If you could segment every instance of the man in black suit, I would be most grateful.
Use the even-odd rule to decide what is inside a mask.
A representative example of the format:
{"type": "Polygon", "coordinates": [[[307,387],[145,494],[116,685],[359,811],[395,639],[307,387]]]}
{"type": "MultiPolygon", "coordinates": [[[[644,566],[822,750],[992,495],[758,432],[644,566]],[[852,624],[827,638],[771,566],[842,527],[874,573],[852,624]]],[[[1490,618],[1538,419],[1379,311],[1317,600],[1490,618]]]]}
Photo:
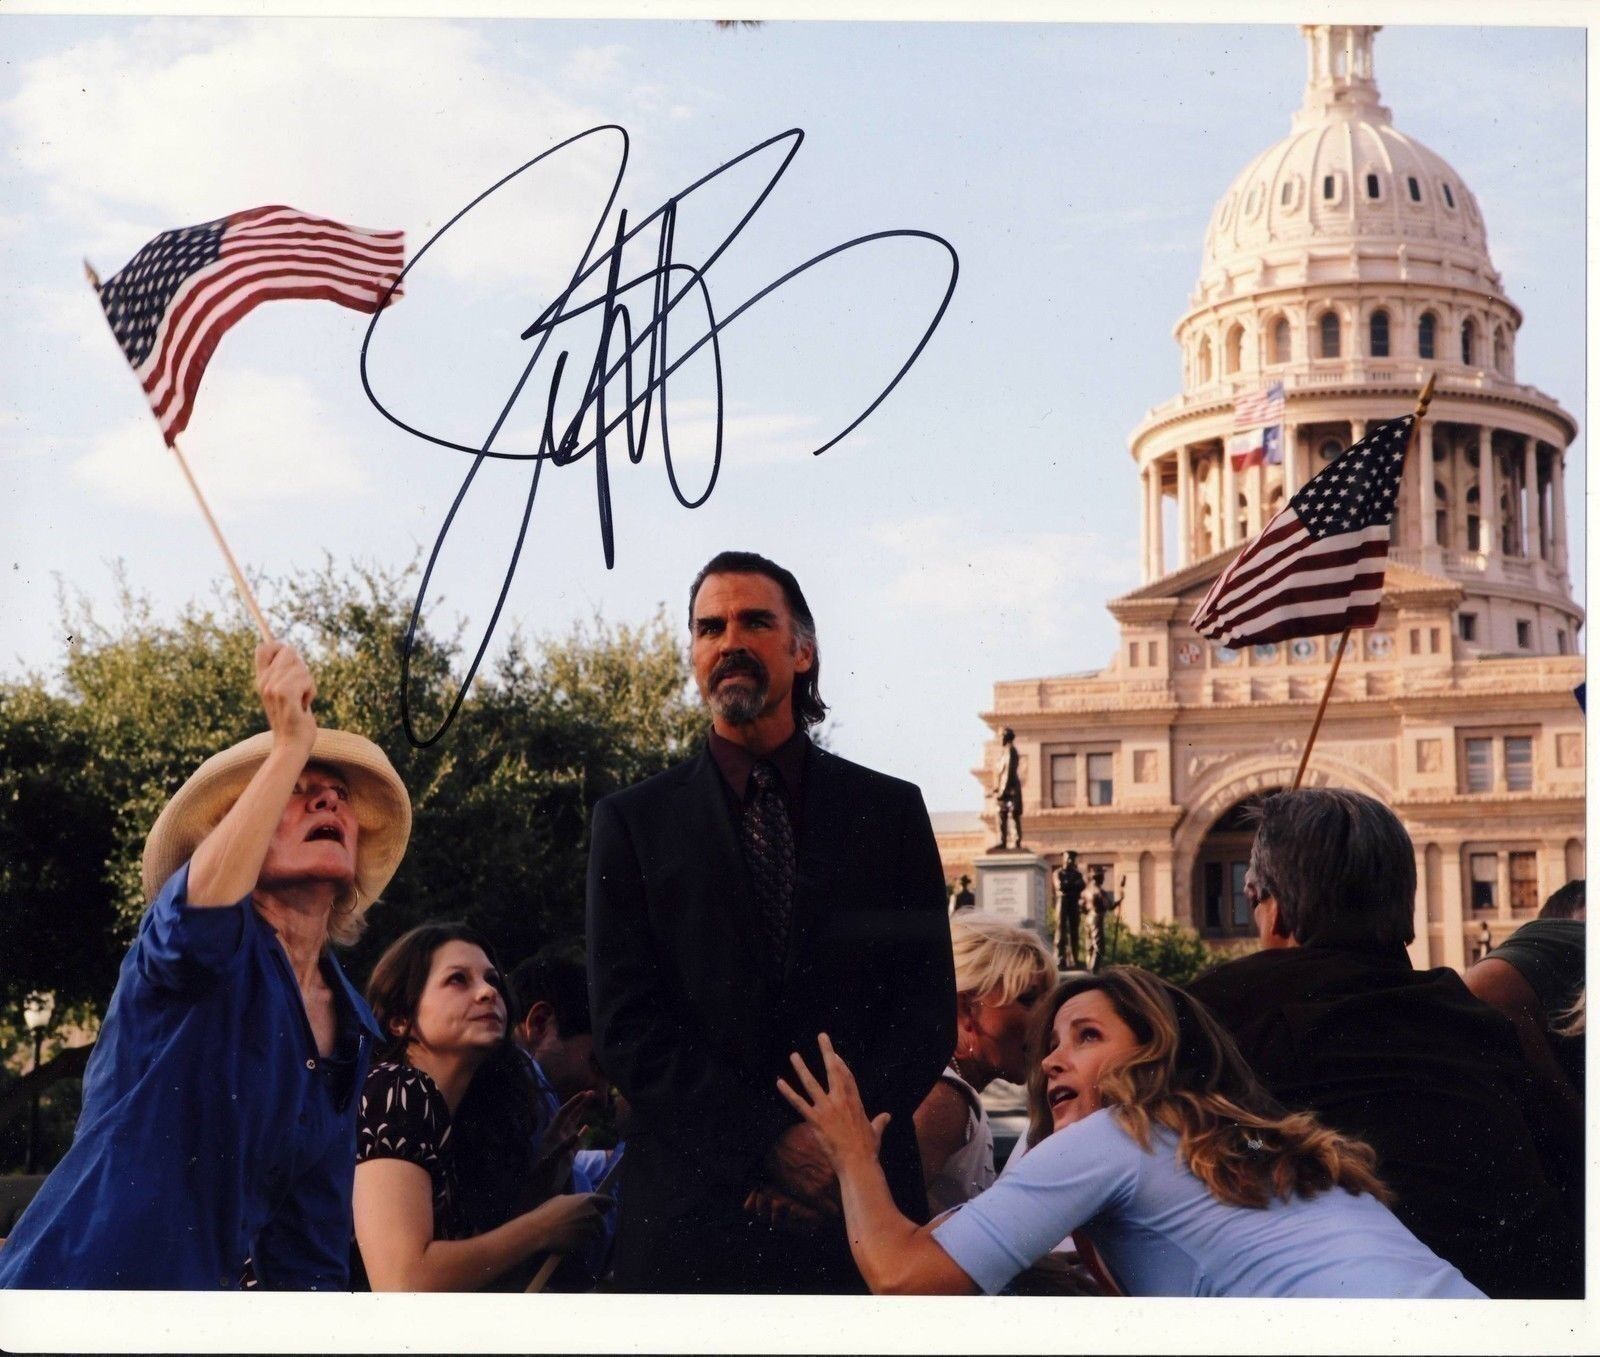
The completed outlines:
{"type": "Polygon", "coordinates": [[[927,1210],[912,1114],[941,1071],[954,1043],[953,973],[941,864],[918,788],[843,760],[811,743],[805,731],[826,713],[818,692],[819,659],[813,618],[793,574],[754,553],[723,552],[702,570],[690,590],[690,622],[694,676],[713,718],[706,745],[694,758],[596,805],[588,877],[588,952],[595,1035],[601,1064],[632,1106],[616,1259],[616,1282],[621,1289],[692,1292],[830,1292],[863,1290],[844,1236],[832,1171],[813,1137],[776,1091],[794,1050],[816,1062],[817,1034],[826,1032],[855,1072],[869,1113],[891,1112],[880,1153],[897,1204],[917,1221],[927,1210]]]}

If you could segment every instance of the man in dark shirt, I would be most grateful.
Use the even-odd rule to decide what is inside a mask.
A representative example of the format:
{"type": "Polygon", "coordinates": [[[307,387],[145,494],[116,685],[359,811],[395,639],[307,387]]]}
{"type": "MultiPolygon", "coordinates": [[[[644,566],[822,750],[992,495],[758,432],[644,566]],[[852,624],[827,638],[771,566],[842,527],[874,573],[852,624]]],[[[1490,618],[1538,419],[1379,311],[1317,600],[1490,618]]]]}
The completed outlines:
{"type": "Polygon", "coordinates": [[[832,1292],[863,1289],[845,1238],[834,1175],[813,1133],[777,1093],[792,1051],[816,1059],[818,1033],[826,1032],[854,1070],[868,1111],[891,1113],[879,1154],[899,1209],[920,1221],[928,1210],[912,1115],[940,1073],[954,1042],[954,985],[942,866],[924,805],[915,786],[851,763],[813,744],[805,732],[826,711],[817,692],[818,654],[813,618],[793,574],[758,555],[727,552],[709,562],[689,591],[694,676],[713,718],[707,744],[695,758],[598,803],[594,813],[588,883],[590,985],[598,1059],[633,1108],[621,1185],[616,1280],[623,1290],[676,1291],[832,1292]]]}
{"type": "Polygon", "coordinates": [[[1511,1025],[1471,995],[1458,974],[1446,968],[1413,971],[1405,946],[1412,940],[1416,857],[1408,834],[1390,810],[1369,797],[1345,790],[1315,789],[1278,794],[1264,804],[1247,881],[1263,950],[1200,976],[1189,988],[1230,1030],[1259,1077],[1287,1107],[1315,1111],[1327,1124],[1374,1146],[1381,1175],[1396,1194],[1393,1210],[1415,1235],[1494,1297],[1573,1297],[1582,1295],[1581,1203],[1563,1203],[1544,1160],[1559,1134],[1528,1107],[1528,1076],[1511,1025]]]}

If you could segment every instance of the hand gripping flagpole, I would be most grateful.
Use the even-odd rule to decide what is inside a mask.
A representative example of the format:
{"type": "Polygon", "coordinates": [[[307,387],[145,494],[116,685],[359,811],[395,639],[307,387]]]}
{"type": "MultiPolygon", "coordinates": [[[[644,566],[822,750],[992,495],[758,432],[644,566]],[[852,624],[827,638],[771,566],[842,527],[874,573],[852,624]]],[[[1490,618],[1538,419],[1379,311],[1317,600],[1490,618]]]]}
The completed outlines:
{"type": "MultiPolygon", "coordinates": [[[[175,439],[169,446],[185,479],[193,493],[200,510],[223,556],[243,603],[253,619],[264,642],[272,642],[275,638],[263,615],[251,590],[236,561],[175,439]]],[[[83,265],[90,284],[98,292],[101,280],[86,259],[83,265]]]]}
{"type": "MultiPolygon", "coordinates": [[[[1318,734],[1347,643],[1351,628],[1346,627],[1341,635],[1310,732],[1290,790],[1298,790],[1308,765],[1309,759],[1318,734]]],[[[1416,444],[1423,419],[1433,396],[1435,377],[1431,372],[1418,396],[1412,427],[1408,434],[1406,451],[1408,456],[1416,444]]],[[[1425,469],[1421,474],[1428,474],[1425,469]]]]}

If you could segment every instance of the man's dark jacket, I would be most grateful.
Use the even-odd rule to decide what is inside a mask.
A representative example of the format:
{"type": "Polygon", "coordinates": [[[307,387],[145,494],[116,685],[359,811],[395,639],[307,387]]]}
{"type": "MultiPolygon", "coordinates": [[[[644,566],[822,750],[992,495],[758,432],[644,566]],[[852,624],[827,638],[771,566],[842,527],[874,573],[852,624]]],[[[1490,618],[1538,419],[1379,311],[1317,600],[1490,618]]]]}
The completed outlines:
{"type": "Polygon", "coordinates": [[[801,1051],[817,1070],[817,1035],[825,1031],[855,1074],[868,1114],[892,1113],[880,1156],[899,1208],[919,1221],[928,1211],[911,1115],[936,1080],[954,1044],[953,972],[942,868],[918,788],[808,746],[802,783],[791,939],[781,979],[767,966],[757,907],[742,858],[729,792],[709,751],[598,803],[594,812],[588,878],[588,952],[595,1039],[602,1066],[631,1104],[616,1258],[616,1282],[621,1289],[712,1292],[861,1290],[838,1219],[812,1236],[774,1230],[742,1210],[772,1144],[798,1119],[776,1090],[791,1051],[801,1051]]]}
{"type": "Polygon", "coordinates": [[[1403,947],[1370,950],[1309,946],[1266,950],[1219,967],[1193,981],[1189,988],[1230,1030],[1249,1064],[1277,1098],[1291,1109],[1315,1111],[1327,1125],[1368,1142],[1377,1152],[1379,1173],[1397,1196],[1392,1209],[1419,1239],[1492,1297],[1545,1297],[1582,1295],[1582,1242],[1570,1208],[1553,1188],[1540,1152],[1547,1142],[1530,1102],[1528,1074],[1510,1023],[1472,996],[1458,974],[1446,968],[1414,971],[1403,947]]]}

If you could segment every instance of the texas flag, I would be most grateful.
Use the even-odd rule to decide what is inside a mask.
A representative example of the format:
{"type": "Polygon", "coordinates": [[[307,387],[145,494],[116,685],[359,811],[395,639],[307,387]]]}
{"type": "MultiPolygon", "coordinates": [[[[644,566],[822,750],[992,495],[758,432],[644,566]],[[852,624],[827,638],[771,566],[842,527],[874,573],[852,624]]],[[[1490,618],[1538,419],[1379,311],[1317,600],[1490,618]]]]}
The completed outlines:
{"type": "Polygon", "coordinates": [[[1234,470],[1239,471],[1262,464],[1277,465],[1282,464],[1282,425],[1273,425],[1228,436],[1227,450],[1234,470]]]}

